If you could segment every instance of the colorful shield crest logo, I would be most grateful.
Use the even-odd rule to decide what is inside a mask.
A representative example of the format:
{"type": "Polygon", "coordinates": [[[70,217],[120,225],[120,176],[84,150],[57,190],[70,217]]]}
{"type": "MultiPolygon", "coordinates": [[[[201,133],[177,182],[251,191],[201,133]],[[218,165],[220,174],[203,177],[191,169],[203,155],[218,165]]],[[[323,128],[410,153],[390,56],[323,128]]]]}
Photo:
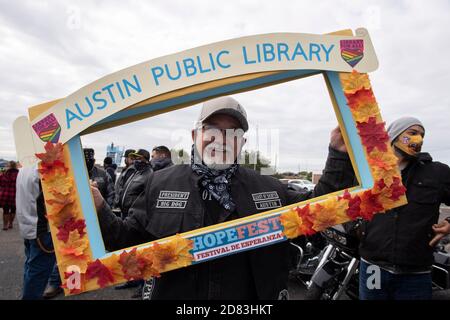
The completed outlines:
{"type": "Polygon", "coordinates": [[[61,128],[56,118],[53,113],[51,113],[40,121],[33,125],[33,128],[36,133],[43,142],[47,142],[49,141],[53,143],[57,143],[59,139],[61,131],[61,128]]]}
{"type": "Polygon", "coordinates": [[[364,40],[360,39],[362,40],[340,40],[341,55],[344,60],[345,61],[352,67],[353,67],[360,62],[364,55],[364,40]]]}

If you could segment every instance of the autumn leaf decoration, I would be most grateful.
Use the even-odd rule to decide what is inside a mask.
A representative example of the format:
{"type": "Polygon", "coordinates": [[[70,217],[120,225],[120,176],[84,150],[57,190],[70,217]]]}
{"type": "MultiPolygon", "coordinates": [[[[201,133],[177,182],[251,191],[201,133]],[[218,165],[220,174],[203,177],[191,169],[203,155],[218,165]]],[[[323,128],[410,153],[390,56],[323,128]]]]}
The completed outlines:
{"type": "Polygon", "coordinates": [[[60,143],[53,144],[49,140],[44,147],[46,152],[42,153],[36,154],[36,157],[41,160],[40,165],[39,172],[43,175],[43,179],[48,177],[52,177],[59,172],[67,172],[67,169],[64,164],[63,155],[63,145],[60,143]]]}
{"type": "Polygon", "coordinates": [[[160,273],[188,266],[192,264],[193,258],[191,251],[193,247],[193,241],[177,235],[162,243],[155,242],[151,246],[143,248],[134,248],[130,250],[124,250],[119,254],[114,254],[107,258],[101,261],[102,265],[100,268],[99,262],[95,266],[96,269],[106,267],[111,272],[103,276],[103,271],[97,271],[87,278],[89,280],[98,278],[98,285],[105,284],[105,280],[111,276],[116,281],[147,279],[151,277],[159,277],[160,273]]]}
{"type": "Polygon", "coordinates": [[[107,267],[98,259],[94,261],[88,264],[88,267],[86,273],[86,279],[89,280],[93,279],[97,279],[97,283],[101,289],[111,283],[114,283],[114,277],[110,269],[110,268],[107,267]]]}
{"type": "MultiPolygon", "coordinates": [[[[45,153],[35,154],[40,160],[39,167],[47,212],[47,217],[52,227],[52,232],[56,230],[56,238],[54,242],[56,252],[58,256],[58,266],[66,276],[66,268],[75,266],[79,269],[83,277],[91,257],[88,240],[86,234],[86,225],[82,215],[75,201],[74,194],[75,188],[73,178],[69,176],[67,167],[64,160],[64,146],[60,143],[55,143],[48,142],[45,146],[45,153]]],[[[79,291],[69,289],[70,294],[79,291]]],[[[67,285],[65,282],[62,286],[67,289],[67,285]]]]}
{"type": "Polygon", "coordinates": [[[346,190],[342,196],[332,197],[317,203],[291,209],[279,217],[284,229],[284,235],[291,239],[303,235],[308,235],[325,229],[334,225],[359,218],[371,220],[375,214],[384,212],[400,204],[406,204],[405,189],[401,182],[401,177],[397,164],[397,160],[391,149],[388,135],[385,129],[385,123],[381,121],[379,110],[367,74],[362,74],[355,71],[351,73],[340,73],[339,76],[346,100],[354,120],[365,151],[374,181],[374,187],[369,190],[355,191],[351,193],[346,190]]]}

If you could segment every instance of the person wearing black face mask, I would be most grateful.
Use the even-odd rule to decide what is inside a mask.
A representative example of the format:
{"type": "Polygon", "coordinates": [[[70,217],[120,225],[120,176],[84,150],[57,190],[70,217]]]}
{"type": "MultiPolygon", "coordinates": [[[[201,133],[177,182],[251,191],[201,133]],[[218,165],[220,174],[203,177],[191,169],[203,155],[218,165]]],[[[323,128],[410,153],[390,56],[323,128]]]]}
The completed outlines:
{"type": "Polygon", "coordinates": [[[136,199],[139,195],[145,188],[147,181],[148,177],[152,171],[152,169],[149,161],[150,159],[150,155],[148,151],[144,149],[139,149],[137,152],[129,154],[135,158],[132,168],[134,166],[134,171],[131,176],[127,179],[121,192],[119,195],[119,199],[118,206],[120,209],[122,218],[124,219],[128,216],[128,212],[130,208],[136,199]]]}
{"type": "Polygon", "coordinates": [[[112,206],[113,204],[115,193],[114,188],[114,184],[110,176],[106,172],[106,171],[96,166],[95,165],[95,154],[94,149],[90,148],[83,148],[84,153],[85,161],[87,169],[89,175],[89,179],[96,183],[97,187],[107,203],[112,206]]]}
{"type": "MultiPolygon", "coordinates": [[[[121,211],[121,218],[125,219],[128,215],[129,210],[139,195],[144,191],[150,174],[151,174],[152,170],[149,160],[150,159],[150,155],[148,151],[144,149],[140,149],[136,152],[131,152],[129,156],[133,157],[134,161],[128,170],[133,173],[128,177],[118,195],[118,202],[116,202],[121,211]]],[[[132,298],[136,298],[140,296],[141,292],[141,288],[144,282],[140,280],[135,280],[133,281],[129,281],[124,284],[115,287],[116,290],[126,289],[134,287],[138,287],[137,293],[132,296],[132,298]]]]}
{"type": "Polygon", "coordinates": [[[159,147],[155,147],[152,151],[151,158],[151,165],[153,170],[156,171],[169,167],[173,165],[173,163],[171,159],[171,153],[169,149],[165,146],[157,146],[159,147]]]}

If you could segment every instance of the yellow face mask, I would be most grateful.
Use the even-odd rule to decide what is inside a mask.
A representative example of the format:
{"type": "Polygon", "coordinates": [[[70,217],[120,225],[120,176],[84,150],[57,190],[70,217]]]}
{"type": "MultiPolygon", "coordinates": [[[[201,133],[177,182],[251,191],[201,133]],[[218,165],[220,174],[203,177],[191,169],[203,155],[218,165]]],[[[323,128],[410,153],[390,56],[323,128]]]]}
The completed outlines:
{"type": "Polygon", "coordinates": [[[420,135],[411,135],[405,132],[398,137],[394,143],[394,146],[406,153],[412,156],[416,156],[421,150],[423,143],[423,137],[420,135]]]}

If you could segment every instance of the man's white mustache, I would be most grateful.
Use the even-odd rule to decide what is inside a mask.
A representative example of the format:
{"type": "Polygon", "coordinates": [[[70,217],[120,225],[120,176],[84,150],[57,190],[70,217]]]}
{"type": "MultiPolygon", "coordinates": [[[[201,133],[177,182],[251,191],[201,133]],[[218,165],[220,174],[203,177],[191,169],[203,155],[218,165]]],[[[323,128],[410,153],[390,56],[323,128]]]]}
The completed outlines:
{"type": "Polygon", "coordinates": [[[220,143],[216,143],[212,142],[205,147],[204,152],[210,152],[214,150],[217,152],[232,152],[233,148],[227,144],[228,145],[224,145],[220,143]]]}

